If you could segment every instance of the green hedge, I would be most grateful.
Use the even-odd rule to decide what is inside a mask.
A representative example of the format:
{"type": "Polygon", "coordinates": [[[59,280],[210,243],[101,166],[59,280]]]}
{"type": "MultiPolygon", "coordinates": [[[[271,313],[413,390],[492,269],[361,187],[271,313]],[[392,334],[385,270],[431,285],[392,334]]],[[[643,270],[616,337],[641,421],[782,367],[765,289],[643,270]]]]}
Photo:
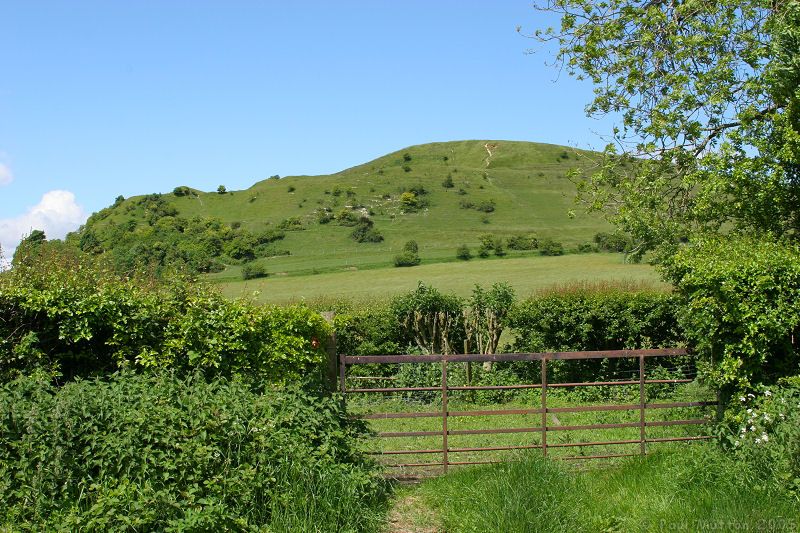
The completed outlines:
{"type": "Polygon", "coordinates": [[[275,531],[350,531],[375,530],[379,525],[384,493],[375,468],[360,452],[362,427],[349,419],[337,399],[307,393],[293,387],[280,390],[254,391],[244,383],[219,379],[208,381],[202,376],[179,378],[169,375],[120,373],[99,380],[77,380],[56,388],[45,374],[19,378],[0,387],[0,528],[11,530],[248,531],[268,527],[275,531]]]}
{"type": "MultiPolygon", "coordinates": [[[[602,290],[577,289],[553,292],[535,297],[519,303],[511,310],[507,323],[515,338],[510,350],[520,352],[569,351],[584,351],[677,347],[685,344],[684,335],[678,323],[679,298],[672,294],[654,291],[629,292],[620,290],[602,290]]],[[[552,365],[557,379],[567,382],[619,377],[638,369],[638,362],[627,358],[562,362],[552,365]]]]}
{"type": "Polygon", "coordinates": [[[41,367],[47,368],[52,375],[66,377],[100,375],[121,368],[168,368],[183,372],[203,370],[208,376],[242,374],[275,382],[321,375],[325,355],[322,341],[329,335],[329,327],[320,315],[303,306],[281,307],[260,307],[245,301],[230,301],[204,285],[176,276],[164,282],[143,276],[121,277],[84,255],[44,249],[42,254],[16,265],[12,271],[0,274],[0,379],[6,380],[41,367]]]}
{"type": "Polygon", "coordinates": [[[685,297],[686,304],[681,316],[681,322],[705,362],[707,375],[724,389],[725,395],[738,388],[749,389],[761,383],[773,383],[782,377],[800,374],[800,249],[797,245],[743,238],[729,238],[699,242],[683,248],[663,266],[665,274],[685,297]]]}

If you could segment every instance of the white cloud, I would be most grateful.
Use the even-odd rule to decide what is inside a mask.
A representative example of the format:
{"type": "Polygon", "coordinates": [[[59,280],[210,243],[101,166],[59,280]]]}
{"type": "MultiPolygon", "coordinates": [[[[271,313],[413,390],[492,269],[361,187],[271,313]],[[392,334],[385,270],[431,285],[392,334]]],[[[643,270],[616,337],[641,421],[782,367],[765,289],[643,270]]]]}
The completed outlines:
{"type": "MultiPolygon", "coordinates": [[[[61,190],[54,190],[44,194],[40,202],[28,210],[25,214],[12,218],[0,219],[0,245],[6,260],[10,260],[21,239],[35,229],[44,231],[48,239],[63,239],[67,233],[75,230],[84,223],[87,217],[81,206],[76,203],[75,195],[71,191],[61,190]]],[[[3,176],[0,172],[0,180],[3,176]]]]}
{"type": "Polygon", "coordinates": [[[13,180],[13,175],[10,168],[6,165],[0,162],[0,186],[9,185],[13,180]]]}

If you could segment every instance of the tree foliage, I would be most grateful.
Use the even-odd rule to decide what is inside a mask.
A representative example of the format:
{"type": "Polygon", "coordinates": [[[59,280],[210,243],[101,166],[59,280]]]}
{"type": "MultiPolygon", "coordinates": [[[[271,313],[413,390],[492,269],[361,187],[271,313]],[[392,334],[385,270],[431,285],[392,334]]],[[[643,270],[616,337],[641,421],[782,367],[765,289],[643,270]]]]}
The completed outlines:
{"type": "Polygon", "coordinates": [[[796,239],[800,236],[800,3],[795,0],[772,2],[761,0],[709,2],[692,1],[554,0],[536,6],[561,16],[561,27],[535,32],[535,38],[558,45],[557,61],[571,75],[592,81],[596,94],[585,110],[592,116],[611,115],[619,119],[603,157],[593,174],[579,177],[579,193],[590,209],[606,209],[611,220],[635,238],[635,254],[654,248],[670,253],[676,243],[699,234],[714,234],[729,230],[796,239]]]}

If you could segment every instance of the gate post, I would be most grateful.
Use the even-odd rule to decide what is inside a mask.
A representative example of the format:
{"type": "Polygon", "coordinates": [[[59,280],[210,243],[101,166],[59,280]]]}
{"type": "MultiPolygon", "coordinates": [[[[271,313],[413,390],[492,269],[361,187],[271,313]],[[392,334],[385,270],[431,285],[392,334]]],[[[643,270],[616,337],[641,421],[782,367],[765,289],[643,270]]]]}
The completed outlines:
{"type": "Polygon", "coordinates": [[[542,412],[541,421],[541,447],[542,445],[543,456],[547,457],[547,355],[542,353],[541,366],[541,408],[542,412]]]}
{"type": "Polygon", "coordinates": [[[645,429],[646,425],[645,420],[646,398],[645,383],[645,358],[643,354],[639,354],[639,377],[640,399],[640,419],[639,423],[640,431],[640,453],[642,456],[646,455],[646,434],[645,429]]]}
{"type": "Polygon", "coordinates": [[[443,356],[442,363],[442,434],[443,470],[446,474],[448,470],[448,428],[447,424],[448,414],[448,400],[447,377],[447,361],[446,356],[443,356]]]}

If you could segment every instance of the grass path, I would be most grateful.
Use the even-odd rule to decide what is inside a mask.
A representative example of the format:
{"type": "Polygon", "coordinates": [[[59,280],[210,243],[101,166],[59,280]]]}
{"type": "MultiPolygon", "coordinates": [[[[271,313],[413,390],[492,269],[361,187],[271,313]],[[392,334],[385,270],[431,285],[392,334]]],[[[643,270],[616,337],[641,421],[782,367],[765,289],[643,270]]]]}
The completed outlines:
{"type": "Polygon", "coordinates": [[[415,487],[400,490],[394,501],[388,517],[386,533],[443,533],[443,529],[438,525],[438,521],[434,513],[418,493],[414,491],[415,487]]]}

